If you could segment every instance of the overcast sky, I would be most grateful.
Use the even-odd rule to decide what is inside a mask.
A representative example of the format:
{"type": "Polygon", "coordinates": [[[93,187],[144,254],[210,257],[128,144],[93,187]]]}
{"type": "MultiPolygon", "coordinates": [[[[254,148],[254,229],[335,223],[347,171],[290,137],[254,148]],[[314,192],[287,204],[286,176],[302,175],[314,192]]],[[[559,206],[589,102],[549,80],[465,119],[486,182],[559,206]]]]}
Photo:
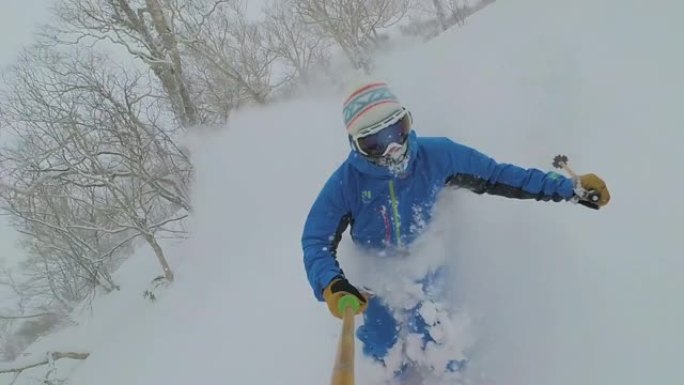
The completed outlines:
{"type": "Polygon", "coordinates": [[[0,64],[4,66],[12,62],[21,46],[31,43],[32,34],[40,24],[45,22],[47,17],[49,0],[2,0],[0,3],[0,64]]]}
{"type": "MultiPolygon", "coordinates": [[[[48,14],[48,5],[51,0],[0,0],[0,69],[13,63],[21,47],[31,43],[33,34],[41,23],[46,21],[48,14]]],[[[17,260],[18,251],[15,246],[16,234],[12,229],[8,227],[4,218],[0,215],[0,265],[2,260],[13,262],[17,260]]]]}

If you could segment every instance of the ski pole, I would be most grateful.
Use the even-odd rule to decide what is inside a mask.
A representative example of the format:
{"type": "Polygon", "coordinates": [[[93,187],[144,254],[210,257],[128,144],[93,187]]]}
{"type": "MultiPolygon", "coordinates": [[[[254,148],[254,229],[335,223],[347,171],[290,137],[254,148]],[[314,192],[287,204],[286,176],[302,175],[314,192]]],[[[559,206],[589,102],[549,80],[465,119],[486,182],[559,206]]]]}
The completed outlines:
{"type": "MultiPolygon", "coordinates": [[[[600,199],[600,195],[597,191],[593,190],[587,190],[582,194],[581,199],[578,203],[584,205],[593,209],[599,209],[600,207],[598,203],[600,199]]],[[[579,181],[579,176],[572,170],[568,164],[568,157],[565,155],[557,155],[554,159],[552,164],[556,168],[562,169],[568,173],[575,181],[579,181]]]]}
{"type": "Polygon", "coordinates": [[[361,305],[359,300],[355,295],[348,294],[341,298],[338,305],[340,311],[343,315],[343,323],[333,370],[331,384],[334,385],[354,385],[355,381],[354,374],[354,354],[355,350],[354,327],[354,316],[361,305]]]}

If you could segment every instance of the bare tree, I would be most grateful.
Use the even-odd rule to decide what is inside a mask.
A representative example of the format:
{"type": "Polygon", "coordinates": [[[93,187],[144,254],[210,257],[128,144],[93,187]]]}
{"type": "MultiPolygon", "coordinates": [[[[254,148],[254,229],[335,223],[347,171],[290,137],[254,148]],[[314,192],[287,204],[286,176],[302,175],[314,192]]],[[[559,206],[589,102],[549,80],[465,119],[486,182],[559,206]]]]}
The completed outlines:
{"type": "Polygon", "coordinates": [[[77,360],[84,360],[89,357],[89,353],[73,352],[48,352],[42,357],[38,357],[20,362],[9,364],[0,365],[0,374],[13,373],[15,374],[13,379],[10,384],[10,385],[14,384],[23,371],[45,365],[48,366],[43,379],[41,383],[48,385],[54,384],[56,380],[64,384],[64,380],[50,379],[56,373],[57,369],[55,365],[55,361],[65,358],[77,360]]]}
{"type": "Polygon", "coordinates": [[[472,13],[480,2],[479,0],[432,0],[431,4],[427,4],[423,1],[419,0],[415,0],[414,8],[424,13],[433,15],[437,20],[443,32],[455,25],[463,25],[465,18],[472,13]]]}
{"type": "MultiPolygon", "coordinates": [[[[128,251],[127,242],[135,236],[132,231],[103,235],[100,227],[109,225],[106,217],[100,213],[101,207],[98,188],[92,187],[71,186],[67,184],[47,183],[47,178],[40,180],[21,179],[35,174],[35,169],[29,172],[25,169],[14,168],[18,172],[13,178],[13,187],[3,190],[3,197],[6,202],[4,210],[13,215],[12,223],[25,237],[23,244],[29,255],[23,263],[23,272],[27,282],[23,291],[24,295],[53,297],[65,308],[82,299],[86,293],[98,286],[108,291],[118,289],[109,272],[117,265],[116,256],[128,251]]],[[[20,159],[8,151],[6,165],[20,159]]]]}
{"type": "Polygon", "coordinates": [[[64,324],[65,315],[61,313],[46,313],[43,315],[34,315],[34,317],[9,320],[0,320],[0,361],[11,361],[15,359],[32,343],[40,337],[45,335],[54,329],[57,325],[64,324]]]}
{"type": "Polygon", "coordinates": [[[410,6],[412,19],[410,23],[401,26],[400,29],[404,34],[416,36],[420,36],[426,39],[432,38],[456,25],[463,25],[466,18],[494,0],[433,0],[429,1],[419,0],[411,0],[410,6]]]}
{"type": "Polygon", "coordinates": [[[58,306],[51,306],[50,299],[34,297],[34,289],[24,275],[17,279],[11,270],[5,269],[0,272],[0,286],[6,291],[14,294],[5,298],[4,306],[0,311],[0,360],[10,361],[14,359],[30,344],[56,326],[69,320],[66,314],[72,308],[62,308],[58,306]]]}
{"type": "MultiPolygon", "coordinates": [[[[194,65],[203,84],[212,91],[208,92],[221,95],[224,100],[232,101],[231,109],[245,103],[253,103],[262,104],[266,102],[273,88],[280,84],[271,84],[272,67],[277,55],[269,48],[266,34],[262,25],[249,20],[246,15],[246,2],[235,0],[234,1],[217,3],[210,13],[186,12],[178,17],[178,25],[181,30],[188,53],[187,57],[194,65]]],[[[188,0],[189,4],[194,4],[196,9],[201,7],[197,5],[197,0],[188,0]]]]}
{"type": "Polygon", "coordinates": [[[296,79],[306,83],[314,67],[327,65],[330,58],[329,50],[331,43],[330,39],[319,33],[309,25],[305,24],[300,15],[294,12],[295,0],[278,0],[270,3],[265,10],[266,18],[264,24],[270,48],[274,53],[287,68],[285,78],[288,81],[296,79]]]}
{"type": "Polygon", "coordinates": [[[58,25],[50,29],[48,41],[63,44],[82,44],[86,42],[108,41],[123,47],[129,54],[145,63],[153,71],[170,103],[177,119],[185,126],[224,120],[235,107],[245,103],[265,103],[274,88],[280,87],[282,81],[272,82],[271,71],[277,54],[269,46],[267,36],[261,23],[250,21],[246,16],[246,0],[65,0],[57,6],[58,25]]]}
{"type": "Polygon", "coordinates": [[[449,28],[449,23],[448,25],[447,17],[444,5],[441,0],[432,0],[433,4],[436,15],[439,22],[443,30],[445,30],[449,28]]]}
{"type": "Polygon", "coordinates": [[[141,60],[152,70],[161,83],[170,101],[176,116],[183,125],[193,125],[199,123],[199,116],[185,74],[181,52],[182,48],[178,40],[174,20],[182,8],[172,8],[173,3],[167,0],[64,0],[58,2],[55,9],[58,22],[55,28],[48,33],[60,43],[75,44],[83,40],[108,40],[125,48],[132,56],[141,60]]]}
{"type": "MultiPolygon", "coordinates": [[[[173,133],[166,129],[158,98],[149,92],[148,81],[141,72],[121,69],[114,71],[108,64],[109,58],[91,53],[65,55],[46,49],[40,49],[28,55],[15,70],[17,80],[1,102],[7,124],[14,138],[13,145],[0,154],[9,184],[4,190],[10,212],[24,223],[23,231],[33,239],[32,249],[46,264],[57,259],[85,269],[83,259],[99,265],[110,260],[113,254],[136,237],[142,237],[154,251],[168,280],[173,280],[173,275],[155,235],[161,231],[175,231],[166,226],[185,217],[190,209],[188,191],[191,169],[187,154],[176,146],[172,138],[173,133]]],[[[108,269],[104,267],[86,276],[101,285],[103,276],[108,269]]],[[[74,279],[67,271],[64,279],[74,279]]]]}
{"type": "Polygon", "coordinates": [[[472,0],[449,0],[446,5],[448,10],[447,19],[445,24],[445,29],[446,29],[454,25],[458,25],[462,26],[468,16],[474,12],[473,4],[479,3],[478,1],[472,0]]]}
{"type": "Polygon", "coordinates": [[[402,0],[295,0],[296,11],[306,22],[319,26],[322,32],[337,43],[354,66],[358,68],[370,69],[369,53],[375,48],[379,47],[382,40],[379,34],[380,29],[389,27],[403,18],[408,9],[408,1],[402,0]]]}

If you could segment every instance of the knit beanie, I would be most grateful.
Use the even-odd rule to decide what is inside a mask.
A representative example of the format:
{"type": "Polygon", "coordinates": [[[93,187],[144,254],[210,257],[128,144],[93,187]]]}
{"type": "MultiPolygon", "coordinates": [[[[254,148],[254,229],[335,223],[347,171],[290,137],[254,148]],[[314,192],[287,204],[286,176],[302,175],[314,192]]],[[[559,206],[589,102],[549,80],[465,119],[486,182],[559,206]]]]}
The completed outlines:
{"type": "Polygon", "coordinates": [[[368,81],[360,84],[351,88],[349,95],[343,105],[343,115],[346,129],[349,135],[353,136],[359,133],[363,129],[379,122],[385,119],[403,108],[396,96],[392,93],[387,84],[381,81],[368,81]]]}

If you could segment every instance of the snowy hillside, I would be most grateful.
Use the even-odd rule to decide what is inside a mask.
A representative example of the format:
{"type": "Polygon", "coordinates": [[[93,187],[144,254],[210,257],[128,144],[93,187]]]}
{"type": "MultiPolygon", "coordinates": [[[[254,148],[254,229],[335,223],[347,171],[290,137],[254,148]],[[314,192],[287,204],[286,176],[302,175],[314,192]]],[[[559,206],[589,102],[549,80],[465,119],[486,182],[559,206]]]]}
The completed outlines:
{"type": "MultiPolygon", "coordinates": [[[[596,172],[606,179],[614,200],[598,213],[577,205],[517,201],[456,191],[444,197],[436,224],[421,252],[427,262],[438,253],[456,266],[455,299],[472,321],[467,338],[474,341],[472,364],[475,384],[538,385],[599,385],[678,384],[682,377],[684,266],[680,232],[684,216],[681,147],[684,142],[682,105],[684,84],[683,4],[673,1],[530,1],[499,1],[468,19],[465,27],[455,28],[424,45],[402,49],[381,59],[378,71],[413,114],[418,135],[444,135],[477,148],[500,161],[549,170],[552,156],[566,152],[578,172],[596,172]]],[[[309,385],[328,384],[340,324],[313,297],[304,272],[299,240],[309,207],[327,177],[346,156],[348,149],[341,117],[342,94],[323,87],[295,100],[237,114],[230,129],[189,138],[198,172],[191,240],[172,247],[170,261],[176,270],[177,280],[152,304],[141,295],[158,271],[152,253],[142,249],[116,273],[123,291],[96,299],[92,307],[79,312],[79,325],[42,339],[28,349],[34,356],[49,351],[90,351],[87,361],[58,360],[59,378],[73,369],[70,385],[172,385],[205,383],[309,385]]],[[[360,260],[345,240],[340,251],[341,264],[352,272],[361,270],[360,260]]],[[[372,384],[377,376],[358,355],[358,385],[372,384]]],[[[14,384],[36,384],[44,369],[25,371],[14,384]]],[[[0,384],[9,384],[14,376],[0,374],[0,384]]]]}

